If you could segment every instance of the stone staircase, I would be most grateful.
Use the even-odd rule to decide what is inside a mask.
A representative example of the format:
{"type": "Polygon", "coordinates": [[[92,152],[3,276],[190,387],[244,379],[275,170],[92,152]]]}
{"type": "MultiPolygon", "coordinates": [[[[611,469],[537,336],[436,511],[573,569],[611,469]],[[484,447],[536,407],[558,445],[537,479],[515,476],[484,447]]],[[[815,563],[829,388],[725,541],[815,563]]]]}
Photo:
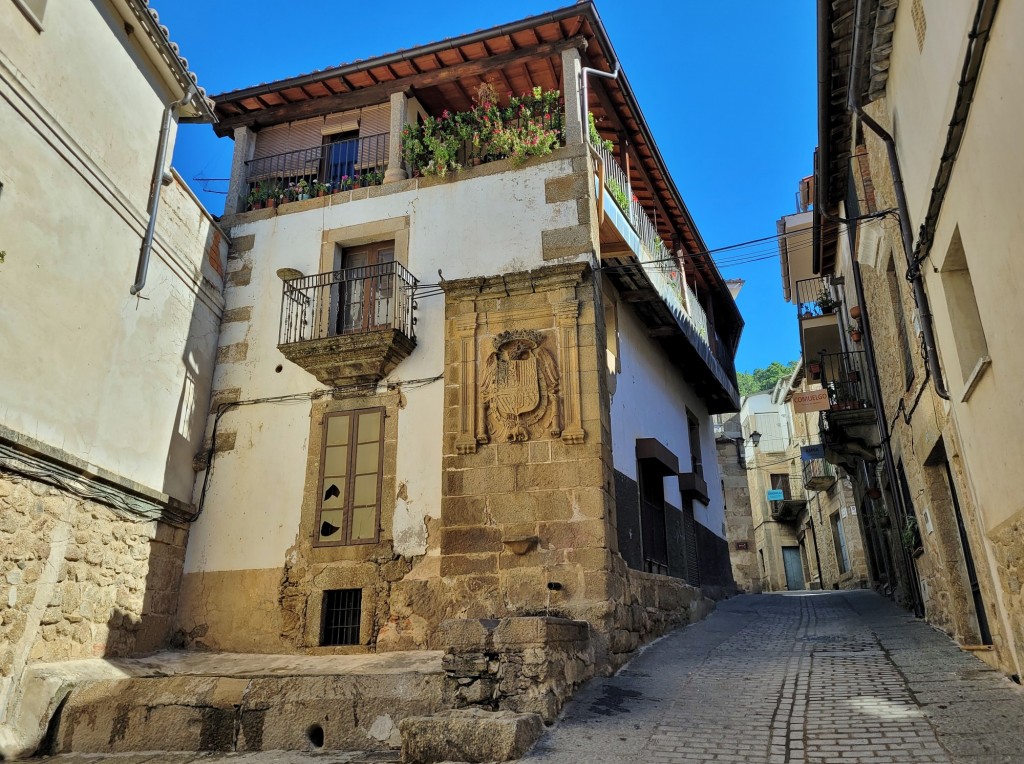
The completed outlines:
{"type": "Polygon", "coordinates": [[[441,653],[420,651],[348,656],[300,656],[163,652],[147,658],[106,661],[118,675],[78,682],[67,696],[50,726],[51,737],[46,754],[126,753],[147,751],[188,752],[328,751],[377,752],[385,756],[402,746],[397,724],[406,717],[429,715],[452,706],[446,695],[441,653]]]}

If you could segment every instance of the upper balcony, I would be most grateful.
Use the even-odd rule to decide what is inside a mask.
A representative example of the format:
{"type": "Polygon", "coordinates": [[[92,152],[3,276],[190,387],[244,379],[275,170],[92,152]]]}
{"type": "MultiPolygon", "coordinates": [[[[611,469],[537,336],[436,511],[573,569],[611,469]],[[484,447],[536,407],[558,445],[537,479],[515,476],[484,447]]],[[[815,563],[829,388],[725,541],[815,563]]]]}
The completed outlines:
{"type": "Polygon", "coordinates": [[[245,196],[243,209],[252,210],[358,188],[382,184],[387,167],[390,135],[384,133],[358,138],[326,141],[317,145],[297,147],[287,151],[248,160],[245,164],[245,183],[240,192],[245,196]]]}
{"type": "Polygon", "coordinates": [[[822,386],[828,392],[829,408],[821,412],[822,441],[826,448],[826,458],[834,464],[850,465],[850,459],[865,459],[873,461],[878,458],[879,436],[875,407],[876,403],[870,376],[871,372],[864,351],[855,351],[827,354],[822,354],[819,359],[822,386]]]}
{"type": "Polygon", "coordinates": [[[808,490],[818,492],[827,490],[837,482],[837,476],[834,467],[823,458],[815,458],[802,461],[803,481],[804,487],[808,490]]]}
{"type": "Polygon", "coordinates": [[[287,277],[284,281],[278,347],[284,356],[315,376],[321,383],[331,386],[377,382],[391,372],[415,347],[414,317],[416,280],[399,262],[387,262],[374,265],[351,268],[309,276],[287,277]]]}
{"type": "Polygon", "coordinates": [[[592,135],[590,145],[596,161],[595,192],[598,196],[602,263],[609,266],[606,273],[619,290],[621,300],[631,303],[641,320],[647,324],[649,334],[684,351],[679,361],[700,364],[708,370],[705,388],[711,390],[716,402],[711,413],[736,410],[739,402],[732,351],[721,339],[689,282],[684,259],[669,250],[647,212],[634,193],[633,183],[606,146],[592,135]],[[671,341],[681,336],[686,344],[671,341]]]}
{"type": "Polygon", "coordinates": [[[794,290],[803,352],[808,362],[810,376],[816,380],[821,373],[815,371],[814,360],[821,354],[831,355],[842,350],[838,313],[841,303],[835,294],[829,277],[813,277],[796,281],[794,290]]]}
{"type": "Polygon", "coordinates": [[[791,474],[771,474],[771,486],[773,491],[781,491],[782,499],[770,499],[769,503],[773,520],[784,522],[796,520],[801,512],[805,510],[807,505],[807,499],[799,488],[802,483],[802,476],[797,473],[791,474]]]}

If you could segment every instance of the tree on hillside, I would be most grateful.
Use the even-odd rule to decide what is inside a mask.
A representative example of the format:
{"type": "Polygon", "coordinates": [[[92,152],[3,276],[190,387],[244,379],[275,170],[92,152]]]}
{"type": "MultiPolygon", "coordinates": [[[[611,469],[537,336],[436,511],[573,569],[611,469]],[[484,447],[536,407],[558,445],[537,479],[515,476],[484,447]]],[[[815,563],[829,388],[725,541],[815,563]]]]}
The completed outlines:
{"type": "Polygon", "coordinates": [[[797,364],[795,360],[785,364],[775,360],[765,368],[757,368],[752,373],[742,372],[737,372],[737,379],[741,396],[747,396],[772,389],[780,378],[787,377],[792,374],[797,364]]]}

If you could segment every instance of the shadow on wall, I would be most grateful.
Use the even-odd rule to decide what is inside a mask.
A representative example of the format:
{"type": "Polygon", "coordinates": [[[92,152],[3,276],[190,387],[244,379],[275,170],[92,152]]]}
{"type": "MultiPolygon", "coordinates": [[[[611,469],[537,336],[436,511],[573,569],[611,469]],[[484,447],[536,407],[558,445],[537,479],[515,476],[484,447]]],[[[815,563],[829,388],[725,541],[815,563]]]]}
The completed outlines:
{"type": "MultiPolygon", "coordinates": [[[[181,361],[184,372],[172,429],[169,438],[162,491],[186,503],[190,503],[196,474],[193,467],[195,458],[204,447],[204,437],[211,400],[220,329],[219,306],[216,310],[208,303],[209,297],[193,296],[187,338],[181,354],[181,361]]],[[[226,259],[227,241],[216,226],[208,224],[203,250],[203,281],[210,283],[215,279],[222,280],[226,259]]],[[[206,221],[205,215],[200,215],[200,222],[206,221]]],[[[165,278],[176,279],[168,274],[165,278]]]]}

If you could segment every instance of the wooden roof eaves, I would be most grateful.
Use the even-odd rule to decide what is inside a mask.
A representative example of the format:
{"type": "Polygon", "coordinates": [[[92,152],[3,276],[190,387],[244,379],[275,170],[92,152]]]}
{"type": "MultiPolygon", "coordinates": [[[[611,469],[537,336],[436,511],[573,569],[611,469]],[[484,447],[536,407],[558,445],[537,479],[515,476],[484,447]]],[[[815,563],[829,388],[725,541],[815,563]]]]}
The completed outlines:
{"type": "MultiPolygon", "coordinates": [[[[211,97],[218,103],[235,101],[239,99],[327,78],[337,78],[385,65],[424,57],[470,44],[479,40],[513,35],[541,25],[579,16],[594,6],[589,2],[570,5],[553,11],[528,17],[515,22],[417,47],[398,51],[378,57],[350,63],[270,83],[266,83],[219,94],[211,97]]],[[[538,43],[544,42],[539,35],[534,34],[538,43]]]]}

